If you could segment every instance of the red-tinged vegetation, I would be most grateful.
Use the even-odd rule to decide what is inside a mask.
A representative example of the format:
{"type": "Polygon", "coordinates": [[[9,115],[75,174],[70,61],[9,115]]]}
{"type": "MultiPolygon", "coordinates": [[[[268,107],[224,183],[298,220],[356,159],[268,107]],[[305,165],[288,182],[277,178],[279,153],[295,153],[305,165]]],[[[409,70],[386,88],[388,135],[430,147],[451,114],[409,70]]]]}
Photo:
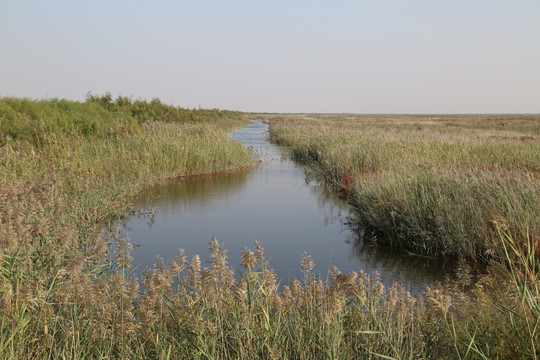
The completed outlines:
{"type": "Polygon", "coordinates": [[[520,249],[524,255],[528,257],[532,254],[536,260],[540,261],[540,237],[537,237],[530,235],[526,241],[520,241],[519,246],[520,249]]]}

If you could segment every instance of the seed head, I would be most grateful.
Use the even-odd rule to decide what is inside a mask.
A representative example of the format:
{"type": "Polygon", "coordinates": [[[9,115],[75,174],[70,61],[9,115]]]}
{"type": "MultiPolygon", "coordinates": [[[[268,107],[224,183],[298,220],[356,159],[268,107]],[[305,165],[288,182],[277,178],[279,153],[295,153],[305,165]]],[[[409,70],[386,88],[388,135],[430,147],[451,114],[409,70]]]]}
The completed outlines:
{"type": "Polygon", "coordinates": [[[301,264],[302,268],[307,272],[311,271],[314,267],[314,263],[310,254],[309,256],[305,251],[301,262],[301,264]]]}
{"type": "Polygon", "coordinates": [[[255,240],[254,241],[254,242],[256,250],[255,255],[257,262],[263,262],[264,258],[265,258],[264,254],[264,250],[259,241],[255,240]]]}
{"type": "Polygon", "coordinates": [[[126,234],[126,238],[121,238],[117,240],[117,246],[114,253],[115,255],[115,259],[117,267],[121,269],[129,268],[132,258],[130,255],[130,251],[134,246],[129,242],[129,238],[126,234]]]}
{"type": "Polygon", "coordinates": [[[243,266],[247,269],[251,269],[255,263],[256,261],[256,257],[254,253],[250,250],[246,249],[242,252],[241,257],[241,262],[243,266]]]}

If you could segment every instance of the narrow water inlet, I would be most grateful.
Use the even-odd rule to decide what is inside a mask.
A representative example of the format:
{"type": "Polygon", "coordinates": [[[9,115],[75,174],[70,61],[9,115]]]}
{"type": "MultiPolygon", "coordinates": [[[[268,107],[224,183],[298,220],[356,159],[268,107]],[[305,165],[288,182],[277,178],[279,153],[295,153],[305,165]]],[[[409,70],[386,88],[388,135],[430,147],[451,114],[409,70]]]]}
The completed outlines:
{"type": "Polygon", "coordinates": [[[141,194],[136,205],[141,214],[127,217],[122,224],[122,233],[129,235],[130,240],[135,246],[131,253],[134,266],[139,266],[137,273],[146,267],[152,267],[158,256],[168,265],[182,247],[189,259],[198,253],[205,262],[210,260],[208,246],[213,235],[228,252],[228,264],[241,269],[241,251],[246,247],[253,248],[253,240],[258,240],[264,248],[266,257],[282,286],[294,278],[302,279],[303,275],[300,264],[304,252],[310,255],[315,263],[315,273],[326,279],[330,267],[337,266],[343,273],[362,270],[368,273],[378,272],[386,285],[396,280],[411,289],[418,289],[443,277],[445,270],[439,262],[404,256],[363,244],[357,233],[345,225],[348,214],[348,206],[335,197],[328,194],[315,182],[306,181],[306,174],[303,168],[290,160],[283,149],[266,141],[268,125],[258,120],[230,134],[232,138],[248,147],[262,158],[262,165],[248,172],[229,173],[175,180],[151,188],[141,194]]]}

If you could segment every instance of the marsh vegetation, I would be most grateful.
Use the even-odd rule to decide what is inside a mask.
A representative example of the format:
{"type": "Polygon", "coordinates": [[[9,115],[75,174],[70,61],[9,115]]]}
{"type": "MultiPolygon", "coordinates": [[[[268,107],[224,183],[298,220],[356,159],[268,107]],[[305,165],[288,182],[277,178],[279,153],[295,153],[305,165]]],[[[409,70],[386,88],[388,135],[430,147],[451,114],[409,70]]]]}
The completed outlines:
{"type": "Polygon", "coordinates": [[[455,280],[427,288],[422,296],[413,297],[399,284],[385,287],[376,274],[366,274],[360,271],[343,274],[335,267],[326,278],[316,276],[312,259],[307,253],[300,264],[304,277],[278,288],[273,270],[269,267],[260,243],[242,253],[242,267],[236,277],[228,264],[226,252],[214,238],[210,244],[211,262],[205,267],[198,255],[188,260],[182,250],[170,264],[158,263],[139,280],[130,276],[129,239],[119,239],[114,254],[109,254],[101,233],[103,224],[128,210],[130,196],[145,187],[173,177],[241,169],[251,166],[253,160],[243,147],[226,137],[227,132],[246,123],[247,118],[238,113],[213,110],[185,110],[154,102],[136,101],[107,96],[91,96],[83,103],[60,100],[38,101],[0,98],[0,357],[8,359],[43,358],[267,359],[434,358],[538,358],[540,334],[539,274],[534,240],[538,230],[538,118],[511,120],[485,119],[481,121],[454,118],[448,126],[433,118],[434,127],[422,119],[368,120],[328,118],[272,120],[272,138],[289,147],[296,158],[305,161],[358,209],[359,220],[390,244],[431,256],[453,256],[490,261],[487,273],[474,281],[464,261],[455,280]],[[370,205],[362,200],[374,201],[371,219],[366,209],[370,205]],[[470,134],[482,133],[479,140],[470,134]]]}
{"type": "Polygon", "coordinates": [[[418,255],[438,257],[461,257],[480,261],[488,259],[499,246],[497,228],[504,228],[519,242],[540,238],[540,129],[540,116],[423,116],[285,115],[265,117],[271,119],[271,140],[290,149],[294,158],[307,164],[320,179],[331,186],[352,205],[356,213],[356,223],[380,243],[403,249],[418,255]]]}
{"type": "Polygon", "coordinates": [[[119,221],[122,234],[128,234],[134,247],[131,252],[135,273],[139,273],[146,267],[152,267],[158,256],[167,263],[173,258],[180,246],[188,257],[200,253],[202,261],[206,261],[208,241],[215,235],[229,251],[229,264],[239,266],[241,249],[252,245],[253,239],[260,241],[264,246],[269,265],[274,271],[278,282],[285,285],[294,278],[302,278],[302,273],[298,265],[304,252],[308,252],[316,264],[314,273],[325,278],[332,265],[338,265],[343,273],[362,270],[368,273],[378,271],[384,285],[391,285],[393,281],[398,281],[410,291],[419,292],[425,286],[452,274],[452,264],[420,259],[380,247],[365,246],[353,228],[347,225],[349,210],[347,204],[338,198],[325,186],[316,180],[307,181],[305,168],[288,158],[286,150],[267,141],[269,125],[257,120],[229,134],[232,138],[248,147],[259,159],[258,166],[250,171],[201,176],[171,181],[149,188],[134,199],[135,213],[119,221]]]}

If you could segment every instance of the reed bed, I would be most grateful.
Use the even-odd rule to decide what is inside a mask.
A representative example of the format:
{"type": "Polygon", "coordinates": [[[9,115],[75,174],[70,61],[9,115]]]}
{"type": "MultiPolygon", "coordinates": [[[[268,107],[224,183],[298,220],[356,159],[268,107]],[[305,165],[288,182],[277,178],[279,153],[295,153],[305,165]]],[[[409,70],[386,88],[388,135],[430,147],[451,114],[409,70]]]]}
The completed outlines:
{"type": "MultiPolygon", "coordinates": [[[[212,238],[207,259],[197,256],[187,260],[182,250],[169,265],[159,261],[139,279],[132,276],[129,239],[112,234],[118,242],[112,255],[102,235],[103,224],[129,209],[129,196],[145,186],[171,177],[230,170],[249,166],[252,160],[242,147],[226,138],[226,132],[247,121],[238,114],[228,113],[198,121],[196,110],[190,116],[164,119],[139,117],[123,97],[114,101],[108,96],[90,97],[86,103],[0,99],[0,126],[1,132],[0,161],[0,357],[7,359],[272,359],[539,358],[539,285],[536,242],[517,242],[502,221],[492,223],[498,244],[492,258],[501,260],[490,267],[491,272],[473,283],[468,267],[464,264],[457,279],[426,289],[424,295],[414,297],[398,284],[386,288],[376,275],[359,272],[343,274],[335,267],[325,279],[314,276],[312,259],[306,253],[300,265],[305,276],[288,284],[278,284],[260,243],[242,252],[242,268],[232,268],[227,262],[227,252],[212,238]],[[87,111],[107,114],[95,119],[94,132],[70,123],[73,107],[83,114],[87,111]],[[9,134],[4,130],[18,118],[26,118],[29,125],[9,134]],[[25,107],[54,109],[43,118],[30,116],[25,107]],[[32,121],[43,122],[45,134],[31,132],[32,121]],[[66,124],[55,128],[55,116],[66,124]]],[[[160,114],[186,114],[155,101],[145,105],[160,114]]]]}
{"type": "MultiPolygon", "coordinates": [[[[107,245],[101,237],[103,224],[128,211],[130,197],[145,187],[169,178],[236,170],[251,167],[253,160],[243,147],[228,138],[227,132],[248,122],[241,113],[216,110],[188,110],[165,105],[156,99],[151,102],[121,98],[114,100],[107,94],[101,97],[90,95],[84,103],[56,99],[44,101],[10,98],[0,99],[0,296],[7,311],[3,326],[3,351],[18,338],[18,329],[6,325],[11,321],[25,321],[24,336],[34,336],[26,331],[43,326],[29,309],[30,303],[37,302],[42,305],[52,300],[61,289],[69,289],[75,280],[96,285],[102,278],[107,245]]],[[[17,357],[29,350],[25,347],[17,357]]]]}
{"type": "Polygon", "coordinates": [[[413,358],[476,359],[537,358],[539,337],[538,268],[518,251],[512,239],[501,233],[508,250],[509,266],[499,264],[489,276],[483,277],[473,286],[466,266],[461,271],[459,280],[427,288],[424,296],[412,297],[399,283],[385,289],[376,274],[368,275],[360,271],[342,275],[335,267],[327,279],[316,278],[312,271],[314,265],[307,254],[301,262],[305,278],[293,281],[279,291],[273,272],[265,260],[263,248],[256,242],[254,251],[247,249],[242,253],[242,269],[233,269],[226,263],[226,252],[215,239],[211,240],[209,265],[204,267],[198,254],[188,261],[181,250],[175,260],[167,265],[159,262],[142,277],[143,291],[136,279],[129,277],[129,247],[127,241],[118,247],[114,258],[116,270],[105,274],[80,273],[76,276],[58,275],[40,298],[23,293],[10,294],[2,319],[0,350],[5,358],[107,358],[148,359],[394,359],[413,358]]]}
{"type": "Polygon", "coordinates": [[[315,175],[328,184],[352,205],[356,215],[354,221],[379,243],[403,249],[419,255],[442,257],[462,257],[478,260],[490,258],[498,246],[496,224],[505,227],[517,241],[525,242],[528,238],[540,240],[540,132],[540,115],[509,116],[415,116],[291,115],[261,115],[271,123],[270,134],[271,140],[290,149],[294,158],[307,164],[315,175]]]}

